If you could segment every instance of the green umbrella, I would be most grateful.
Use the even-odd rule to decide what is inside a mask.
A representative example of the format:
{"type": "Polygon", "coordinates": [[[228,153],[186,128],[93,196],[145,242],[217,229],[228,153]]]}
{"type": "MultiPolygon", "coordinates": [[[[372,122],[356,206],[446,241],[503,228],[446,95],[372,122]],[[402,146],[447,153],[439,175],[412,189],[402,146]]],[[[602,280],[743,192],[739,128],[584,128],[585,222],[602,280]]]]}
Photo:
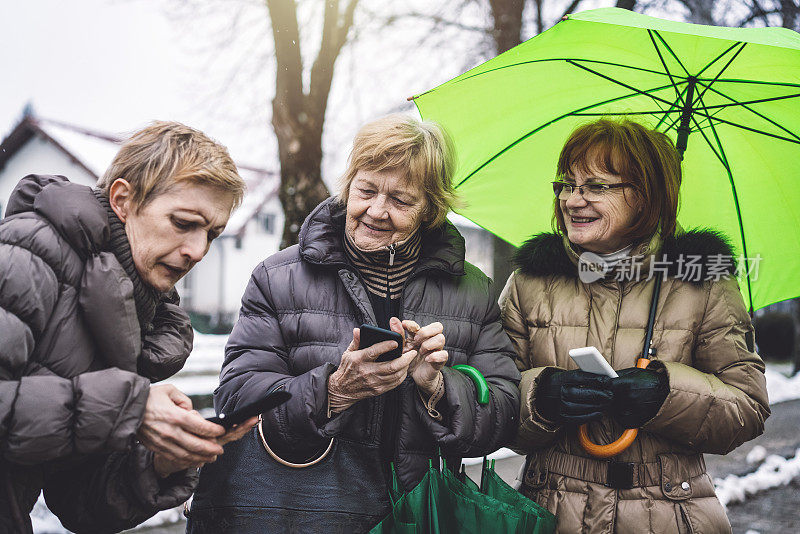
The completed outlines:
{"type": "Polygon", "coordinates": [[[740,256],[747,257],[750,274],[741,276],[741,289],[752,310],[800,294],[800,34],[784,28],[725,28],[666,21],[613,7],[572,14],[548,31],[414,99],[422,117],[442,123],[454,138],[458,152],[457,189],[466,204],[459,213],[516,246],[529,236],[551,228],[552,188],[558,154],[569,133],[578,125],[605,115],[626,116],[670,134],[684,155],[679,221],[683,227],[709,226],[727,233],[740,256]]]}
{"type": "MultiPolygon", "coordinates": [[[[442,460],[445,468],[440,471],[429,460],[429,470],[418,485],[404,493],[393,464],[391,468],[392,481],[388,490],[393,510],[368,534],[482,534],[495,532],[513,534],[549,534],[555,531],[555,518],[550,512],[518,492],[504,482],[494,470],[494,459],[490,463],[484,458],[480,486],[475,484],[462,469],[460,478],[446,468],[446,461],[442,460]]],[[[478,404],[488,404],[490,400],[489,386],[480,371],[469,365],[457,365],[452,368],[468,376],[475,384],[478,404]]]]}
{"type": "Polygon", "coordinates": [[[393,488],[391,492],[393,507],[391,513],[370,531],[370,534],[483,534],[493,533],[516,534],[549,534],[555,531],[555,518],[550,512],[508,486],[484,460],[481,488],[464,475],[464,482],[446,468],[439,470],[431,463],[428,471],[420,483],[407,493],[400,493],[396,473],[392,468],[393,488]]]}

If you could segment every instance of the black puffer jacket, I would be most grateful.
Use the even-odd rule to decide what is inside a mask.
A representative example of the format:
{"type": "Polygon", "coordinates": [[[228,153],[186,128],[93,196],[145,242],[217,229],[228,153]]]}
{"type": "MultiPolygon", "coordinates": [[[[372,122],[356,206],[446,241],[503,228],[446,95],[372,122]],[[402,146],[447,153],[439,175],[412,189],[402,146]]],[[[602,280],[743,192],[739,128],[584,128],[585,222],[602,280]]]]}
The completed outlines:
{"type": "MultiPolygon", "coordinates": [[[[70,183],[64,177],[30,175],[21,181],[12,194],[0,227],[0,449],[0,532],[15,531],[21,518],[24,524],[42,488],[48,505],[71,531],[98,533],[129,528],[160,510],[178,505],[189,496],[196,476],[184,471],[160,482],[152,466],[152,455],[134,440],[147,399],[150,381],[165,378],[181,368],[191,349],[192,331],[186,314],[177,306],[177,296],[159,301],[153,292],[149,307],[145,297],[134,298],[135,293],[146,295],[134,273],[132,280],[111,249],[113,233],[107,209],[90,188],[70,183]]],[[[118,235],[122,224],[115,220],[118,235]]]]}
{"type": "Polygon", "coordinates": [[[438,447],[448,457],[480,456],[498,448],[515,433],[519,403],[518,380],[511,345],[499,322],[499,308],[490,295],[488,278],[464,260],[464,240],[452,225],[424,234],[419,261],[403,290],[400,316],[424,325],[439,320],[443,325],[449,359],[447,365],[468,364],[480,370],[489,384],[492,396],[487,406],[477,404],[475,387],[467,376],[446,367],[443,371],[446,390],[441,424],[426,412],[411,378],[386,395],[359,402],[332,419],[327,418],[327,382],[352,338],[352,329],[363,323],[376,324],[368,293],[354,268],[347,263],[343,248],[344,208],[331,198],[316,208],[302,226],[299,244],[273,255],[256,268],[244,295],[240,317],[228,341],[220,385],[215,394],[216,407],[227,410],[253,401],[279,386],[293,394],[289,402],[264,415],[264,429],[271,447],[300,454],[325,448],[331,437],[335,441],[328,458],[311,467],[299,469],[283,466],[268,456],[256,432],[226,447],[226,454],[202,469],[187,532],[298,532],[366,532],[388,512],[386,464],[380,450],[386,439],[403,486],[410,489],[420,481],[438,447]]]}

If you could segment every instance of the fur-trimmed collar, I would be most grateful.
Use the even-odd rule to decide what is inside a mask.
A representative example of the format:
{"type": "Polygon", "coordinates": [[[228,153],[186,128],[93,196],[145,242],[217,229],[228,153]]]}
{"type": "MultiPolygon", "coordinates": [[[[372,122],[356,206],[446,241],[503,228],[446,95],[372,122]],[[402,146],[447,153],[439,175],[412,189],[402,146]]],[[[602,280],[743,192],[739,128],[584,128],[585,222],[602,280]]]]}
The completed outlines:
{"type": "MultiPolygon", "coordinates": [[[[670,277],[677,277],[681,268],[692,260],[694,264],[700,264],[698,276],[686,277],[687,282],[701,283],[714,273],[735,274],[736,264],[733,248],[725,235],[715,230],[700,228],[687,231],[665,240],[654,256],[659,261],[666,261],[667,272],[670,277]],[[720,262],[720,258],[728,258],[730,262],[720,262]]],[[[554,233],[540,233],[527,240],[517,251],[514,258],[516,266],[524,273],[533,276],[559,275],[574,278],[578,278],[578,269],[565,248],[565,241],[562,236],[554,233]]]]}

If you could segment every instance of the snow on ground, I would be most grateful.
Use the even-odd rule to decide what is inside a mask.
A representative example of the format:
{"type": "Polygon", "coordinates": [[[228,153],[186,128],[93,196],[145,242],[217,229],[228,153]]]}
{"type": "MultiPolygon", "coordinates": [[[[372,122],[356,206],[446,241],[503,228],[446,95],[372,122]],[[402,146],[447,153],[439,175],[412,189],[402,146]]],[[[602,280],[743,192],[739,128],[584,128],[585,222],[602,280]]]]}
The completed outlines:
{"type": "Polygon", "coordinates": [[[756,471],[742,476],[729,475],[722,479],[715,479],[715,489],[718,497],[724,506],[733,503],[744,501],[748,496],[767,489],[789,484],[794,479],[800,475],[800,449],[796,449],[794,457],[786,459],[778,455],[768,455],[756,471]]]}
{"type": "Polygon", "coordinates": [[[175,385],[178,389],[188,395],[202,395],[211,394],[219,383],[219,376],[224,356],[224,349],[228,335],[212,335],[195,332],[193,350],[183,369],[171,378],[167,379],[162,383],[175,385]]]}
{"type": "Polygon", "coordinates": [[[800,398],[800,373],[790,377],[768,367],[765,373],[770,404],[775,404],[800,398]]]}

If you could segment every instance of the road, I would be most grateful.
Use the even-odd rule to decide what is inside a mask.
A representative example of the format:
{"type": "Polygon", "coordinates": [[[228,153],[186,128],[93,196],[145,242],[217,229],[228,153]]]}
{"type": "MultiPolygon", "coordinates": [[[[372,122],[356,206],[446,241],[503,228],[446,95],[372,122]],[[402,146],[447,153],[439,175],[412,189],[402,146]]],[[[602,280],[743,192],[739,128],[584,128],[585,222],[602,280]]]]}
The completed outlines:
{"type": "MultiPolygon", "coordinates": [[[[747,464],[745,458],[754,446],[759,445],[763,446],[769,454],[779,454],[786,457],[794,456],[796,450],[800,445],[800,400],[772,405],[772,414],[765,424],[765,433],[724,456],[714,455],[706,455],[706,461],[709,472],[713,478],[721,478],[729,474],[742,475],[754,470],[754,466],[747,464]]],[[[793,484],[765,491],[748,499],[743,503],[733,504],[728,507],[728,515],[732,525],[734,534],[744,534],[751,530],[764,534],[776,532],[800,532],[800,502],[797,497],[800,486],[800,480],[795,480],[793,484]]],[[[496,471],[508,482],[513,481],[522,462],[521,456],[496,461],[496,471]]],[[[129,532],[156,534],[177,534],[183,533],[186,526],[182,523],[151,529],[141,529],[129,532]]],[[[467,471],[470,477],[477,481],[480,479],[480,465],[467,467],[467,471]]]]}

